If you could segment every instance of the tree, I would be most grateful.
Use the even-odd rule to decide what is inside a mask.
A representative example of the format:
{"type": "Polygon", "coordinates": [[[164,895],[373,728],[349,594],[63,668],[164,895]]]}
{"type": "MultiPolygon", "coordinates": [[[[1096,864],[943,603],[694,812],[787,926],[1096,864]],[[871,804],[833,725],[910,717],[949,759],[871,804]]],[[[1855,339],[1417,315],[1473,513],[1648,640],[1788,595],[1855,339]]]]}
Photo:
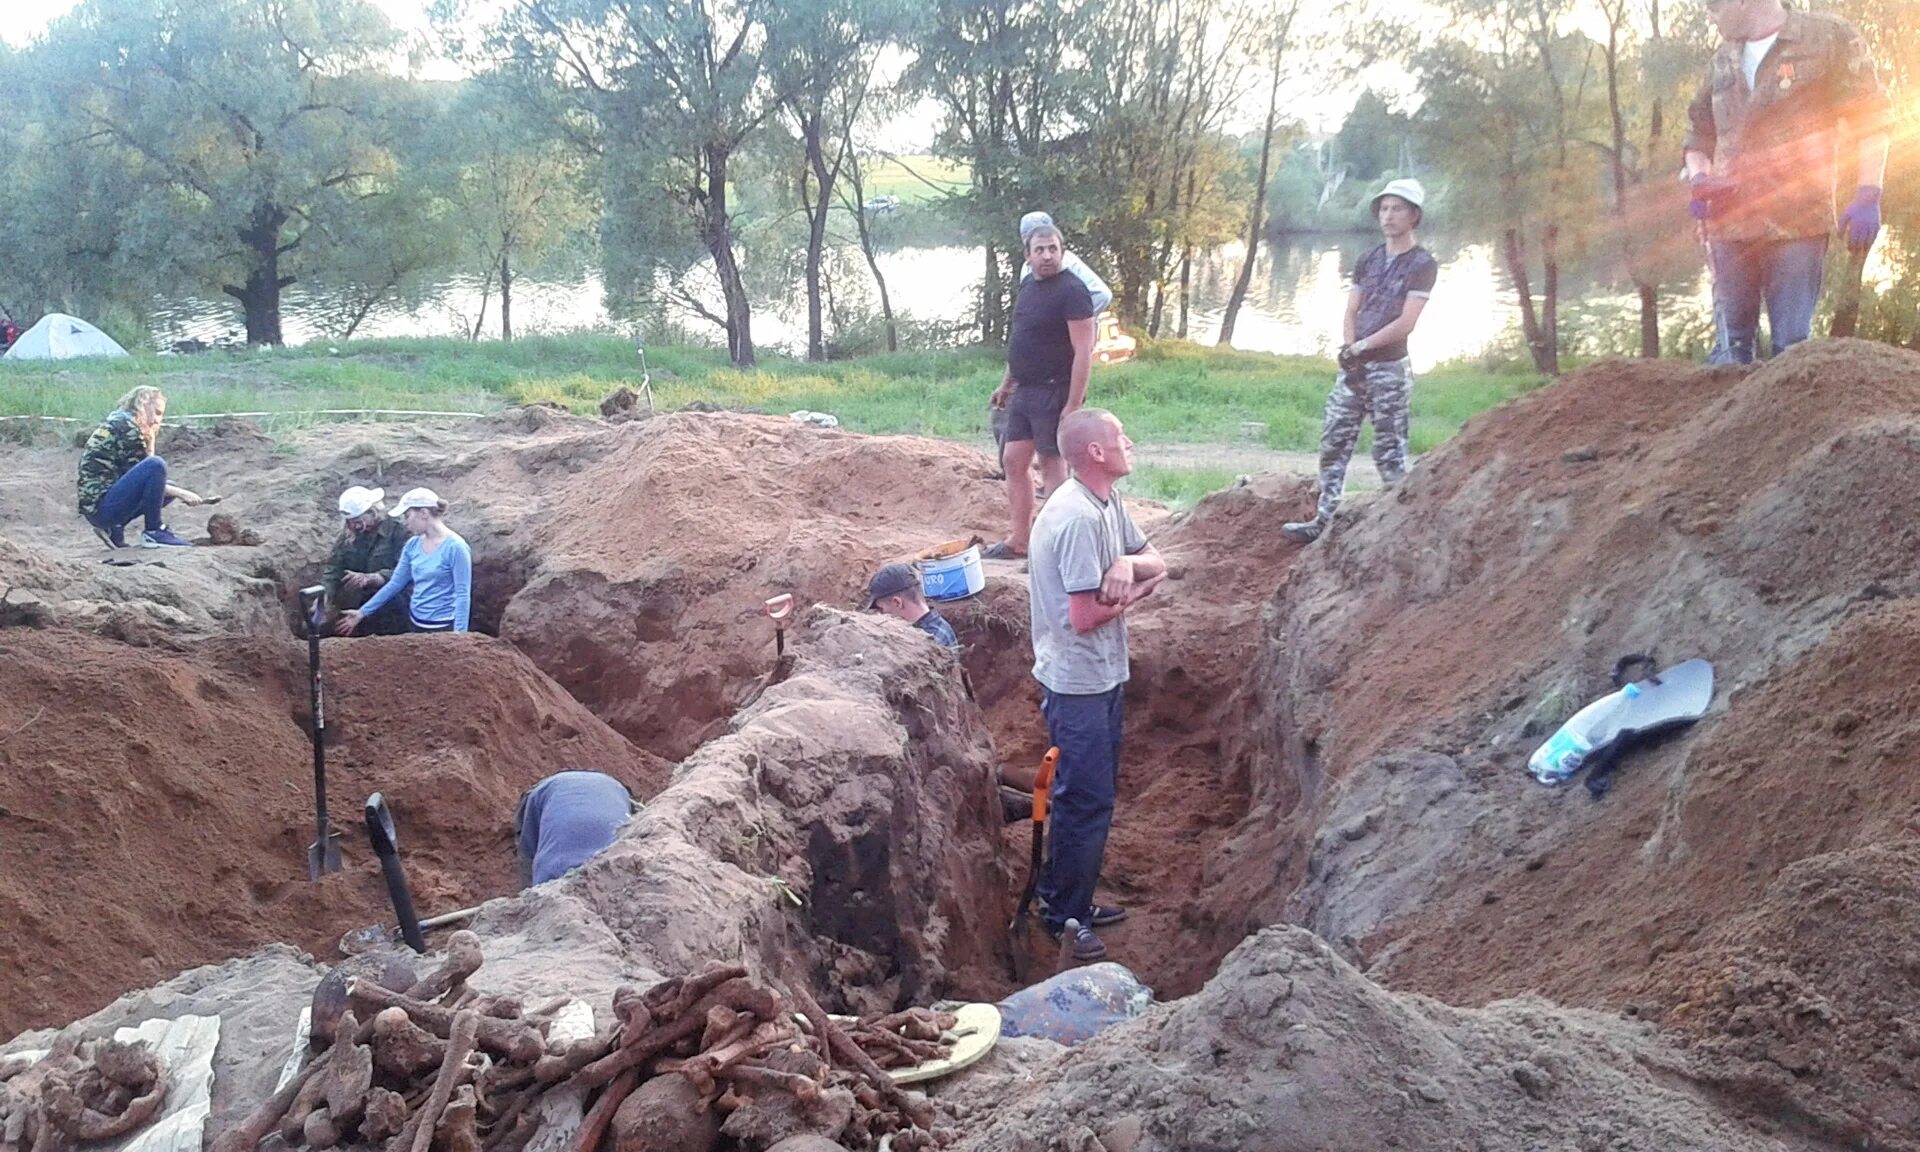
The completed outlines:
{"type": "Polygon", "coordinates": [[[1238,148],[1221,131],[1242,92],[1246,59],[1231,46],[1246,29],[1245,13],[1220,0],[1122,0],[1105,8],[1083,36],[1088,63],[1082,83],[1087,93],[1078,106],[1085,126],[1067,153],[1074,179],[1073,207],[1086,218],[1085,236],[1106,260],[1115,292],[1114,309],[1123,320],[1159,331],[1176,266],[1197,246],[1208,247],[1232,235],[1219,227],[1229,196],[1235,217],[1245,180],[1237,171],[1238,148]]]}
{"type": "Polygon", "coordinates": [[[851,131],[873,88],[874,68],[880,49],[900,31],[901,12],[891,0],[787,0],[775,9],[768,30],[769,78],[796,135],[802,156],[797,192],[808,226],[805,268],[808,321],[808,359],[826,359],[823,313],[823,267],[829,217],[843,171],[851,161],[851,131]]]}
{"type": "Polygon", "coordinates": [[[842,153],[846,162],[846,179],[841,191],[842,205],[854,217],[860,249],[876,286],[882,313],[886,351],[898,352],[897,326],[885,278],[878,263],[875,243],[864,206],[866,199],[861,155],[852,138],[852,126],[848,124],[842,138],[842,153]]]}
{"type": "Polygon", "coordinates": [[[1582,248],[1596,220],[1604,218],[1598,153],[1581,142],[1600,137],[1604,120],[1595,77],[1597,48],[1587,37],[1560,32],[1566,0],[1456,0],[1453,31],[1415,57],[1423,101],[1419,119],[1452,177],[1455,208],[1493,228],[1520,307],[1523,334],[1537,371],[1550,376],[1559,374],[1559,280],[1562,262],[1582,248]],[[1534,251],[1539,255],[1541,294],[1536,306],[1530,265],[1534,251]]]}
{"type": "Polygon", "coordinates": [[[608,184],[608,215],[623,209],[641,209],[632,220],[603,222],[603,242],[637,245],[617,257],[637,284],[649,283],[664,267],[654,252],[677,247],[674,223],[643,209],[640,200],[658,198],[681,212],[712,262],[725,314],[715,314],[683,287],[679,299],[724,329],[732,363],[750,367],[755,361],[750,304],[736,247],[730,200],[730,166],[737,152],[774,112],[780,101],[763,79],[769,0],[516,0],[492,35],[523,69],[535,75],[556,77],[573,101],[567,117],[581,130],[575,136],[600,152],[608,168],[629,181],[618,196],[608,184]]]}
{"type": "Polygon", "coordinates": [[[1662,354],[1658,294],[1660,285],[1698,266],[1698,252],[1684,208],[1685,195],[1678,182],[1668,178],[1677,167],[1679,137],[1671,131],[1671,109],[1682,108],[1700,76],[1700,61],[1708,50],[1701,10],[1694,8],[1691,20],[1669,20],[1660,0],[1599,0],[1598,12],[1606,28],[1606,41],[1598,47],[1606,84],[1607,138],[1594,144],[1606,159],[1609,189],[1609,248],[1619,253],[1639,299],[1640,355],[1649,359],[1662,354]]]}
{"type": "Polygon", "coordinates": [[[1272,170],[1271,163],[1279,109],[1278,103],[1289,36],[1299,7],[1299,0],[1293,0],[1292,4],[1274,9],[1268,40],[1267,52],[1270,75],[1257,181],[1246,232],[1246,251],[1223,315],[1217,342],[1221,347],[1231,346],[1238,315],[1250,289],[1260,239],[1265,227],[1266,204],[1272,170]]]}
{"type": "Polygon", "coordinates": [[[1056,4],[1040,0],[934,0],[910,34],[917,53],[905,76],[904,86],[937,100],[944,117],[933,146],[936,154],[967,166],[973,184],[961,201],[962,210],[983,250],[983,280],[978,312],[982,340],[992,345],[1006,339],[1009,294],[1022,259],[1015,244],[1017,218],[1032,206],[1064,204],[1076,182],[1065,149],[1078,116],[1085,60],[1071,49],[1082,41],[1092,6],[1084,2],[1056,4]]]}
{"type": "Polygon", "coordinates": [[[1408,114],[1394,110],[1384,98],[1369,87],[1361,93],[1335,137],[1333,145],[1334,163],[1345,167],[1350,178],[1370,183],[1388,172],[1402,172],[1406,167],[1404,160],[1411,140],[1412,118],[1408,114]]]}
{"type": "Polygon", "coordinates": [[[398,41],[382,14],[366,0],[210,0],[184,5],[161,0],[85,0],[46,40],[51,122],[73,126],[64,143],[104,151],[136,193],[134,211],[147,225],[143,235],[122,224],[122,236],[136,235],[152,260],[170,264],[240,303],[250,344],[281,343],[280,294],[309,267],[304,246],[316,227],[346,227],[360,204],[386,191],[395,175],[391,145],[407,114],[404,86],[379,65],[398,41]]]}
{"type": "Polygon", "coordinates": [[[0,241],[0,312],[25,326],[50,310],[88,316],[129,346],[145,338],[151,298],[158,287],[152,263],[133,250],[124,232],[141,226],[146,217],[119,165],[100,149],[75,148],[49,122],[39,95],[49,90],[41,52],[8,53],[0,44],[0,106],[14,112],[0,126],[0,241]]]}
{"type": "Polygon", "coordinates": [[[449,150],[440,158],[446,195],[470,260],[480,268],[485,293],[497,287],[500,296],[501,340],[513,340],[513,287],[516,274],[591,225],[597,207],[589,191],[587,166],[581,153],[542,129],[539,119],[527,115],[522,93],[499,76],[486,75],[466,83],[451,103],[443,135],[449,150]]]}

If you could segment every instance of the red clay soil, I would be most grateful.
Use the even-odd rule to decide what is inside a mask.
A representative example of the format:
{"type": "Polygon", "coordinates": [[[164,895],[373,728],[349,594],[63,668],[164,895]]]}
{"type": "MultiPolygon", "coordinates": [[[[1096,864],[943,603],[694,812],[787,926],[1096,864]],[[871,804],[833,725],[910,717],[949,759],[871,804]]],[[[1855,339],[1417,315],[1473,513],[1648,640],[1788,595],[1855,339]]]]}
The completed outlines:
{"type": "Polygon", "coordinates": [[[381,789],[395,812],[404,861],[422,916],[514,891],[517,881],[511,824],[518,793],[552,771],[578,766],[610,771],[644,797],[663,786],[667,767],[606,728],[505,644],[482,637],[414,637],[326,642],[329,798],[347,869],[317,886],[306,879],[306,851],[314,836],[305,646],[239,640],[194,644],[172,652],[134,647],[74,632],[13,630],[0,650],[0,1034],[72,1020],[130,989],[282,939],[329,956],[344,931],[393,918],[359,813],[365,796],[381,789]]]}
{"type": "MultiPolygon", "coordinates": [[[[1247,766],[1222,757],[1222,732],[1244,715],[1243,680],[1258,648],[1260,612],[1298,550],[1277,533],[1279,525],[1311,497],[1305,480],[1266,477],[1208,497],[1188,513],[1168,519],[1149,507],[1134,510],[1170,567],[1171,579],[1130,616],[1131,677],[1126,695],[1126,738],[1118,803],[1099,894],[1102,902],[1122,904],[1129,919],[1100,932],[1112,959],[1125,963],[1163,998],[1190,995],[1211,976],[1232,940],[1218,947],[1196,941],[1193,917],[1204,902],[1202,866],[1248,809],[1247,766]]],[[[1046,749],[1046,731],[1031,670],[1026,581],[1011,573],[996,577],[979,601],[945,608],[968,646],[966,663],[994,734],[996,751],[1015,777],[1026,778],[1046,749]]],[[[1030,824],[1009,827],[1003,848],[1023,878],[1030,847],[1030,824]]],[[[1053,948],[1036,932],[1035,959],[1040,976],[1052,970],[1053,948]]]]}
{"type": "Polygon", "coordinates": [[[1684,766],[1684,786],[1670,786],[1655,766],[1636,764],[1608,805],[1607,823],[1531,872],[1518,868],[1482,881],[1497,904],[1470,903],[1411,930],[1471,944],[1472,964],[1449,963],[1431,947],[1395,970],[1398,981],[1470,1001],[1518,987],[1536,988],[1563,1002],[1625,1005],[1679,1029],[1695,1042],[1717,1078],[1830,1121],[1848,1140],[1920,1131],[1920,795],[1920,599],[1862,609],[1780,678],[1741,693],[1701,738],[1684,766]],[[1543,944],[1577,936],[1579,948],[1543,944]]]}
{"type": "Polygon", "coordinates": [[[1004,486],[985,481],[987,458],[975,449],[906,437],[857,436],[765,417],[682,413],[621,426],[599,440],[572,447],[573,457],[513,542],[535,561],[527,584],[509,603],[500,628],[534,663],[630,740],[665,756],[682,757],[725,729],[728,718],[774,662],[774,635],[760,605],[770,596],[792,592],[802,610],[811,603],[857,608],[869,574],[882,563],[952,539],[996,533],[1005,514],[1004,486]]]}
{"type": "Polygon", "coordinates": [[[1920,802],[1913,751],[1920,743],[1920,357],[1853,341],[1806,346],[1753,373],[1640,363],[1603,364],[1482,417],[1426,460],[1395,497],[1370,504],[1290,570],[1258,676],[1265,710],[1247,736],[1256,771],[1251,818],[1209,868],[1209,934],[1238,935],[1231,914],[1251,901],[1262,919],[1299,918],[1344,947],[1379,980],[1467,1005],[1533,992],[1570,1005],[1628,1009],[1684,1030],[1711,1075],[1751,1102],[1828,1136],[1912,1148],[1920,1122],[1920,880],[1911,869],[1920,802]],[[1522,764],[1545,734],[1521,727],[1531,707],[1556,691],[1579,703],[1600,693],[1614,657],[1651,648],[1668,661],[1704,654],[1718,669],[1715,712],[1691,731],[1627,758],[1606,800],[1532,784],[1522,764]]]}

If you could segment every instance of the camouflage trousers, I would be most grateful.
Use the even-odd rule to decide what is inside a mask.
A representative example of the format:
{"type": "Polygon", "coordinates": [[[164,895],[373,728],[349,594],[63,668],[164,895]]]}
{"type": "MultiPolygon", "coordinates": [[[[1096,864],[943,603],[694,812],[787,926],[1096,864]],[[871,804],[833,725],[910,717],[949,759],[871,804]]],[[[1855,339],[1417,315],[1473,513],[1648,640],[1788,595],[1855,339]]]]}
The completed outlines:
{"type": "Polygon", "coordinates": [[[1364,422],[1371,420],[1374,429],[1372,454],[1384,485],[1392,486],[1404,477],[1407,465],[1410,396],[1413,380],[1408,359],[1368,363],[1349,373],[1340,373],[1327,401],[1319,450],[1319,497],[1315,518],[1323,523],[1331,519],[1343,493],[1348,467],[1364,422]]]}

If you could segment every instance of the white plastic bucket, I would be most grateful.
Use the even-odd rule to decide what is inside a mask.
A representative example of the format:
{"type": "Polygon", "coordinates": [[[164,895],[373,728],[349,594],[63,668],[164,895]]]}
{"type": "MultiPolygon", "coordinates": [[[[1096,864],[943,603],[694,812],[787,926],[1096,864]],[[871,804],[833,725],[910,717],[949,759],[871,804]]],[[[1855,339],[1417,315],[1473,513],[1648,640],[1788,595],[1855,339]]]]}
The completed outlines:
{"type": "Polygon", "coordinates": [[[984,572],[978,545],[967,544],[957,550],[942,556],[957,545],[943,546],[922,554],[915,562],[921,574],[924,593],[929,600],[954,600],[978,594],[984,587],[984,572]]]}

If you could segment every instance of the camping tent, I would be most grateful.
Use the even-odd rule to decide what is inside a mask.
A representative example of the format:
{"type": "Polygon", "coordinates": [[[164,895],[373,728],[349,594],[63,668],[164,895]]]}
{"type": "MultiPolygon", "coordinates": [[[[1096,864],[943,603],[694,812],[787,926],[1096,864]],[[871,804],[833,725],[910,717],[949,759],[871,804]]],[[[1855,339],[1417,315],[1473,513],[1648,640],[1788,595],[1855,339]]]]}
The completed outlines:
{"type": "Polygon", "coordinates": [[[5,354],[5,359],[63,359],[91,356],[125,356],[129,354],[118,343],[90,323],[65,314],[51,313],[42,318],[23,334],[5,354]]]}

